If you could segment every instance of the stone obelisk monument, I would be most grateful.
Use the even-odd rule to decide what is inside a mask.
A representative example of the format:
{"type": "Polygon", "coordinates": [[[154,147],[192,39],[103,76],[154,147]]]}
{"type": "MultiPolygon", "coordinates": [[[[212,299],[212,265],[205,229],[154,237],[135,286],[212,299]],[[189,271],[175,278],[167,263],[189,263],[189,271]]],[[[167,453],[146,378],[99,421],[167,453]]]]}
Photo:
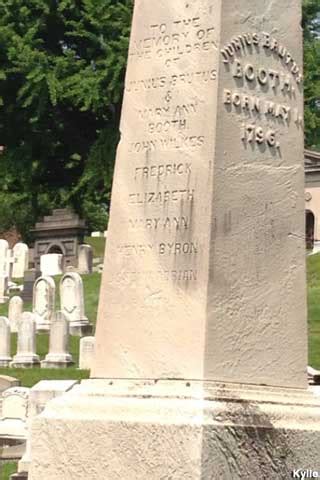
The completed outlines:
{"type": "Polygon", "coordinates": [[[35,423],[33,432],[31,479],[124,479],[181,480],[288,478],[294,468],[320,468],[316,445],[320,442],[319,403],[307,389],[307,352],[304,223],[303,106],[301,0],[135,0],[121,127],[121,139],[118,149],[96,337],[96,353],[91,379],[49,405],[35,423]]]}

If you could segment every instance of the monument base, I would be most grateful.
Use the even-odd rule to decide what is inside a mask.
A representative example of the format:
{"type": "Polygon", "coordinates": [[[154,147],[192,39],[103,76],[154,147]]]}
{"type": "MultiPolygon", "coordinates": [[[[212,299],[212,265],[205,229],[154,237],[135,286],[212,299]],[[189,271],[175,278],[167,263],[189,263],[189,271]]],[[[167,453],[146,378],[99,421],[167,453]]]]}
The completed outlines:
{"type": "Polygon", "coordinates": [[[320,471],[319,447],[320,437],[320,400],[308,390],[301,390],[179,381],[151,381],[93,380],[83,382],[61,397],[49,402],[44,412],[35,419],[32,430],[30,480],[40,480],[101,479],[101,475],[107,479],[154,480],[167,479],[176,480],[249,479],[268,478],[273,479],[290,478],[297,469],[320,471]]]}
{"type": "Polygon", "coordinates": [[[75,336],[80,336],[78,337],[84,336],[91,335],[93,331],[93,325],[89,323],[84,323],[78,322],[80,323],[74,322],[70,322],[70,327],[69,332],[70,330],[70,335],[75,336]]]}
{"type": "Polygon", "coordinates": [[[41,368],[67,368],[73,365],[74,365],[74,363],[70,354],[60,355],[56,354],[48,354],[45,359],[41,362],[41,368]]]}
{"type": "Polygon", "coordinates": [[[40,360],[38,355],[34,354],[35,355],[26,356],[28,355],[22,356],[23,355],[19,356],[18,355],[14,357],[12,362],[10,363],[10,367],[17,368],[30,368],[40,366],[40,360]]]}
{"type": "Polygon", "coordinates": [[[0,366],[1,368],[5,368],[9,367],[11,360],[12,362],[12,357],[1,357],[0,360],[0,366]]]}

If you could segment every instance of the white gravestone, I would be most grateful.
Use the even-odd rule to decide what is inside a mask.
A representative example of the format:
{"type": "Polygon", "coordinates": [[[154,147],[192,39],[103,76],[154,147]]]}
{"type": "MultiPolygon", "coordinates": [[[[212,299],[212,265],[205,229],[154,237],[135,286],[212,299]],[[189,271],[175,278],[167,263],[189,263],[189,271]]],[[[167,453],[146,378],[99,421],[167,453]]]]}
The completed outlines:
{"type": "Polygon", "coordinates": [[[40,363],[39,357],[36,353],[36,327],[35,314],[28,312],[24,312],[21,317],[18,328],[18,341],[17,354],[15,355],[11,364],[12,367],[23,368],[38,366],[40,363]]]}
{"type": "Polygon", "coordinates": [[[89,370],[91,369],[93,363],[94,357],[95,337],[91,336],[87,336],[89,337],[84,337],[80,339],[80,346],[79,363],[79,367],[80,369],[89,370]]]}
{"type": "Polygon", "coordinates": [[[8,299],[7,295],[6,297],[8,286],[8,266],[9,248],[8,243],[5,239],[0,239],[0,303],[5,303],[8,299]]]}
{"type": "Polygon", "coordinates": [[[0,436],[3,437],[19,440],[25,440],[27,437],[27,428],[28,404],[30,389],[25,387],[12,387],[3,392],[2,397],[2,413],[0,423],[0,436]]]}
{"type": "Polygon", "coordinates": [[[69,323],[66,317],[62,312],[59,311],[54,314],[50,329],[49,352],[46,356],[44,361],[41,362],[41,367],[46,368],[64,368],[72,365],[73,363],[72,355],[69,352],[69,323]]]}
{"type": "Polygon", "coordinates": [[[46,276],[43,276],[38,278],[34,285],[33,292],[33,312],[36,316],[37,330],[49,330],[50,328],[52,317],[54,311],[55,299],[55,291],[56,289],[54,280],[50,277],[46,276]]]}
{"type": "Polygon", "coordinates": [[[93,250],[91,246],[89,245],[84,244],[79,246],[78,257],[78,272],[81,274],[88,274],[92,273],[93,263],[93,250]]]}
{"type": "Polygon", "coordinates": [[[40,257],[40,266],[41,274],[44,276],[52,276],[59,275],[63,273],[63,255],[61,254],[45,254],[40,257]]]}
{"type": "Polygon", "coordinates": [[[73,272],[67,272],[62,278],[60,282],[60,292],[61,310],[69,321],[71,335],[77,335],[81,336],[92,331],[92,327],[89,323],[88,319],[85,314],[83,284],[81,276],[77,273],[73,272]]]}
{"type": "Polygon", "coordinates": [[[12,274],[13,278],[24,278],[24,274],[27,269],[28,269],[29,259],[29,250],[28,245],[27,245],[23,243],[18,243],[14,246],[13,251],[14,262],[13,267],[13,272],[12,274]]]}
{"type": "Polygon", "coordinates": [[[10,326],[8,318],[4,317],[5,316],[0,316],[0,367],[8,367],[12,359],[10,355],[10,326]]]}
{"type": "Polygon", "coordinates": [[[21,317],[23,310],[23,303],[24,303],[21,297],[19,296],[14,296],[10,299],[9,303],[8,312],[8,316],[11,332],[12,333],[16,333],[18,330],[18,324],[21,318],[21,317]]]}

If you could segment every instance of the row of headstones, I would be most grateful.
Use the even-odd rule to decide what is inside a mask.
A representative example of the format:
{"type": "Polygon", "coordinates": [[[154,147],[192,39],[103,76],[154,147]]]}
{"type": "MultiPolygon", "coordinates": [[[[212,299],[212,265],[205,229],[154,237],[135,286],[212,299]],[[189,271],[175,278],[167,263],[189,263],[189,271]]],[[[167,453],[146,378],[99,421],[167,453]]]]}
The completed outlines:
{"type": "MultiPolygon", "coordinates": [[[[70,323],[70,334],[83,336],[82,335],[91,332],[92,327],[88,319],[85,314],[83,284],[81,276],[75,272],[68,272],[60,279],[60,309],[70,323]]],[[[49,331],[51,326],[55,308],[56,285],[54,279],[48,276],[42,276],[37,279],[33,288],[33,313],[35,314],[36,328],[39,331],[49,331]]],[[[17,332],[19,323],[23,310],[23,302],[22,298],[18,296],[13,296],[9,303],[8,315],[10,327],[12,332],[17,332]]]]}
{"type": "MultiPolygon", "coordinates": [[[[17,243],[11,250],[7,241],[3,239],[0,239],[0,302],[3,302],[7,300],[6,296],[9,284],[13,278],[24,278],[25,272],[28,268],[29,264],[29,246],[23,243],[17,243]]],[[[63,273],[63,255],[59,254],[47,254],[40,257],[40,269],[43,276],[63,273]]],[[[93,267],[93,251],[90,245],[83,244],[79,246],[78,255],[78,272],[82,274],[87,274],[92,273],[93,267]]]]}
{"type": "MultiPolygon", "coordinates": [[[[30,312],[23,312],[18,325],[17,353],[12,359],[11,355],[11,341],[10,343],[11,330],[9,321],[7,317],[0,317],[0,367],[28,368],[41,365],[44,368],[65,368],[74,365],[72,356],[69,351],[69,322],[63,312],[59,311],[54,313],[50,331],[49,344],[49,351],[44,360],[40,362],[40,359],[36,352],[36,319],[34,314],[30,312]]],[[[79,367],[85,369],[90,369],[94,350],[94,337],[83,337],[80,341],[80,362],[79,367]]]]}

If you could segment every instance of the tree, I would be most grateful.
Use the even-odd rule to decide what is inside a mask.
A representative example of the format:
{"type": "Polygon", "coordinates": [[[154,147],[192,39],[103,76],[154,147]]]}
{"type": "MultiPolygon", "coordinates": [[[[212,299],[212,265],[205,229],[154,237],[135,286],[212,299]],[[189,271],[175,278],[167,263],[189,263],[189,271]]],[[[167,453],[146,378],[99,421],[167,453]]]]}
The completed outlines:
{"type": "MultiPolygon", "coordinates": [[[[85,218],[92,229],[104,229],[108,212],[115,151],[118,139],[118,131],[133,0],[7,0],[0,0],[0,143],[6,147],[0,158],[0,230],[16,225],[22,233],[27,233],[29,228],[40,215],[48,212],[53,208],[72,206],[85,218]]],[[[305,85],[306,107],[305,112],[306,142],[309,147],[320,147],[319,132],[320,123],[319,104],[319,66],[320,62],[319,29],[320,0],[305,0],[303,22],[305,41],[305,85]]]]}
{"type": "Polygon", "coordinates": [[[320,150],[320,0],[305,0],[303,6],[304,51],[304,65],[305,79],[304,83],[305,97],[305,126],[306,146],[320,150]]]}
{"type": "Polygon", "coordinates": [[[5,146],[5,152],[0,158],[0,182],[2,191],[0,198],[5,214],[0,216],[0,227],[5,228],[14,223],[22,230],[27,231],[30,224],[42,213],[51,209],[71,205],[85,217],[92,228],[105,228],[119,119],[127,52],[132,4],[131,0],[31,0],[0,0],[0,143],[5,146]]]}

